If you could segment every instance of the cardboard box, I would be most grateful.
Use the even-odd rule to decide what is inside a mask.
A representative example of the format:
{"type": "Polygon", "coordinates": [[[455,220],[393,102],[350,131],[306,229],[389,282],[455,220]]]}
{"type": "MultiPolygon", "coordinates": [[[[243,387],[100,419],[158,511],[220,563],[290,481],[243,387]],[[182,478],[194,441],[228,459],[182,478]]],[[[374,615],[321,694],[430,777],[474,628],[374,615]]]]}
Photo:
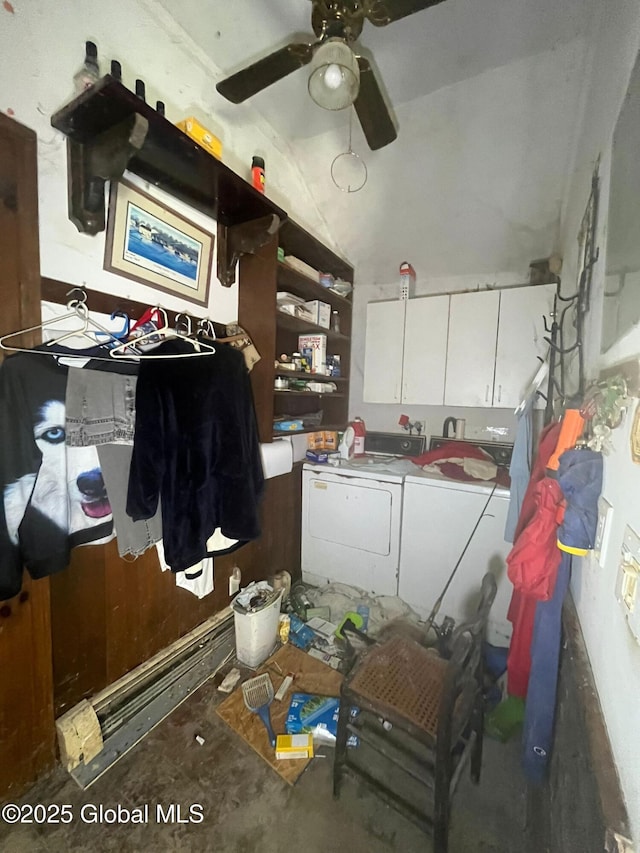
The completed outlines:
{"type": "Polygon", "coordinates": [[[284,735],[277,735],[276,744],[276,759],[291,759],[312,758],[314,754],[313,743],[313,738],[311,734],[288,734],[284,735]]]}
{"type": "Polygon", "coordinates": [[[314,318],[310,321],[324,328],[330,328],[331,318],[331,308],[330,304],[317,300],[313,300],[305,303],[306,308],[310,311],[310,315],[314,318]]]}
{"type": "Polygon", "coordinates": [[[199,145],[211,154],[218,159],[222,159],[222,145],[221,141],[194,117],[188,117],[177,123],[177,127],[185,133],[199,145]]]}
{"type": "Polygon", "coordinates": [[[337,440],[337,432],[329,430],[319,430],[307,434],[307,449],[315,451],[336,451],[338,443],[337,440]]]}
{"type": "Polygon", "coordinates": [[[311,360],[311,373],[317,373],[324,374],[326,369],[327,337],[325,334],[317,334],[313,335],[300,335],[298,338],[298,351],[304,355],[306,350],[310,350],[311,360]]]}

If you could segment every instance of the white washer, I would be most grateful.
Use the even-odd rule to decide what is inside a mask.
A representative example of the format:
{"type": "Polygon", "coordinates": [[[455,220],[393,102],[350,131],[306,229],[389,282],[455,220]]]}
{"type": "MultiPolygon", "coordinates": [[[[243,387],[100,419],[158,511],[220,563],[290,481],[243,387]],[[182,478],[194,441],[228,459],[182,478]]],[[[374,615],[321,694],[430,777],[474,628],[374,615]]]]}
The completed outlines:
{"type": "Polygon", "coordinates": [[[487,506],[493,485],[461,482],[425,473],[413,473],[405,477],[402,522],[400,566],[398,595],[426,620],[460,556],[478,519],[482,518],[443,600],[437,620],[446,615],[453,617],[457,624],[473,616],[483,575],[490,569],[496,578],[498,587],[496,598],[489,614],[487,640],[494,645],[508,645],[512,628],[506,616],[513,588],[506,574],[506,557],[513,545],[504,541],[504,532],[509,500],[509,489],[497,486],[487,506]]]}
{"type": "Polygon", "coordinates": [[[303,466],[302,535],[301,555],[303,580],[313,584],[340,582],[356,586],[376,595],[397,595],[404,468],[412,463],[399,462],[400,470],[394,470],[394,462],[365,459],[332,467],[307,463],[303,466]]]}

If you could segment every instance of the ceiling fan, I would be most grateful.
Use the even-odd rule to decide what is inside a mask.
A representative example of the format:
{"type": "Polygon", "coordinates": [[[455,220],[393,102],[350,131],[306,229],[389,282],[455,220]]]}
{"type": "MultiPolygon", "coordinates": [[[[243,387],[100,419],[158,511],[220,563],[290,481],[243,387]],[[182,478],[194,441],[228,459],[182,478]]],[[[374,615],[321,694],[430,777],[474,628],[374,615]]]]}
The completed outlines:
{"type": "Polygon", "coordinates": [[[355,53],[352,46],[360,35],[365,19],[378,28],[437,4],[444,0],[312,0],[312,28],[318,40],[311,44],[291,43],[218,83],[216,87],[219,93],[233,103],[240,103],[305,65],[311,64],[308,88],[312,99],[325,109],[338,110],[354,105],[369,147],[374,150],[384,147],[398,136],[370,62],[366,58],[355,53]]]}

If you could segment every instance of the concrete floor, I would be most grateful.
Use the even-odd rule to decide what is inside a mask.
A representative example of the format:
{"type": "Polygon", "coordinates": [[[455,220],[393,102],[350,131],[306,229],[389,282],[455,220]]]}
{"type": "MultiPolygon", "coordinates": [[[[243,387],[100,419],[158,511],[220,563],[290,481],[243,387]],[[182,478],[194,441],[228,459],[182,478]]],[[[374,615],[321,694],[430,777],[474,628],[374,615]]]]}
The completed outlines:
{"type": "MultiPolygon", "coordinates": [[[[345,778],[341,800],[333,801],[331,788],[332,756],[314,759],[293,788],[287,784],[215,714],[215,707],[222,698],[210,681],[196,692],[87,791],[82,791],[62,768],[33,788],[22,802],[34,804],[70,804],[74,820],[67,825],[35,825],[10,828],[0,822],[0,851],[11,853],[57,853],[119,851],[188,851],[224,853],[331,853],[342,850],[352,853],[381,853],[391,851],[430,853],[431,841],[420,830],[351,778],[345,778]],[[117,825],[83,823],[79,815],[84,804],[131,808],[150,804],[149,823],[117,825]],[[202,805],[203,822],[164,824],[156,822],[156,803],[165,807],[179,803],[185,819],[192,804],[202,805]],[[196,734],[205,739],[203,746],[195,742],[196,734]]],[[[526,786],[518,765],[519,745],[516,738],[506,745],[485,739],[483,775],[479,788],[472,785],[465,771],[454,802],[450,841],[450,853],[525,853],[526,786]]]]}

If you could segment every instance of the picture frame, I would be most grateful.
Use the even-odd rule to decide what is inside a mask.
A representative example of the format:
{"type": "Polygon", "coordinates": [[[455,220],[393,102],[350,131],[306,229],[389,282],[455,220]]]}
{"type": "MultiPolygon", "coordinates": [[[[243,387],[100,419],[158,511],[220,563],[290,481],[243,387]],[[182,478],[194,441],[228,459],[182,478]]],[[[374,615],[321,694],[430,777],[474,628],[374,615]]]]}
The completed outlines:
{"type": "Polygon", "coordinates": [[[104,269],[188,301],[205,306],[208,302],[215,236],[126,181],[111,183],[105,246],[104,269]]]}

